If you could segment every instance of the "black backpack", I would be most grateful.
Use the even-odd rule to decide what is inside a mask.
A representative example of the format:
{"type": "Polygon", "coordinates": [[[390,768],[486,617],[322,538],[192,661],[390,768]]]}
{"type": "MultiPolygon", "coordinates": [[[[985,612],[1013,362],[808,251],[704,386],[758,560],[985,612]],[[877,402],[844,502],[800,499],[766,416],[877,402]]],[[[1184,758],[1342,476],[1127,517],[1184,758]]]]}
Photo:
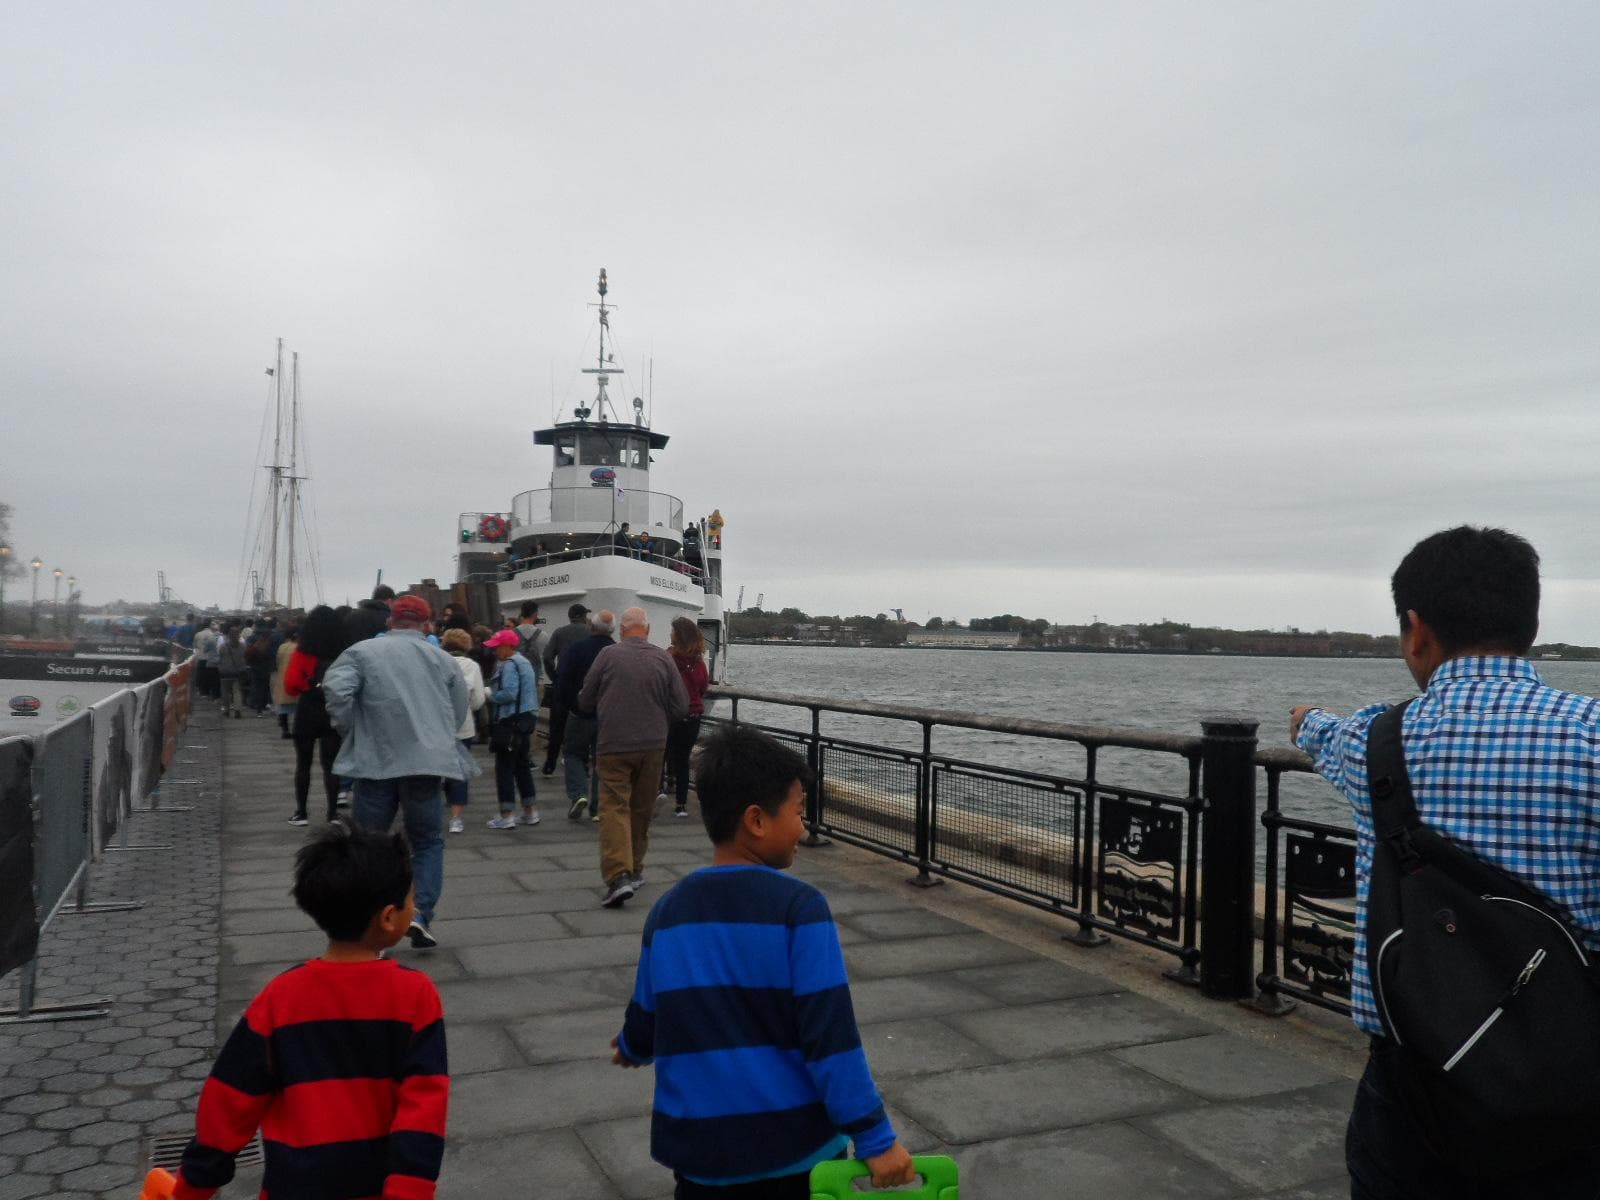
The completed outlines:
{"type": "Polygon", "coordinates": [[[318,737],[332,730],[331,718],[328,716],[325,693],[321,684],[328,664],[327,660],[319,660],[309,687],[298,699],[295,710],[293,731],[295,736],[309,738],[318,737]]]}
{"type": "Polygon", "coordinates": [[[1600,975],[1566,914],[1541,892],[1479,857],[1422,821],[1415,807],[1399,734],[1406,704],[1379,715],[1370,728],[1367,746],[1369,785],[1376,833],[1367,917],[1367,960],[1380,1020],[1402,1053],[1402,1083],[1413,1114],[1438,1153],[1487,1176],[1524,1172],[1594,1143],[1600,1124],[1600,975]]]}

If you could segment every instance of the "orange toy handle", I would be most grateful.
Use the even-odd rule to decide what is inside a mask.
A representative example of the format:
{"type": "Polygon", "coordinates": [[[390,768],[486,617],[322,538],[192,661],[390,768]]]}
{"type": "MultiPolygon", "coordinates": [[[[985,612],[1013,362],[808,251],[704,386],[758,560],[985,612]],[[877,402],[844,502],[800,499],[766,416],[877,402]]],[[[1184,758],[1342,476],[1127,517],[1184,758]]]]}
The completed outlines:
{"type": "Polygon", "coordinates": [[[139,1200],[169,1200],[174,1195],[177,1179],[172,1173],[160,1168],[151,1170],[146,1176],[139,1200]]]}

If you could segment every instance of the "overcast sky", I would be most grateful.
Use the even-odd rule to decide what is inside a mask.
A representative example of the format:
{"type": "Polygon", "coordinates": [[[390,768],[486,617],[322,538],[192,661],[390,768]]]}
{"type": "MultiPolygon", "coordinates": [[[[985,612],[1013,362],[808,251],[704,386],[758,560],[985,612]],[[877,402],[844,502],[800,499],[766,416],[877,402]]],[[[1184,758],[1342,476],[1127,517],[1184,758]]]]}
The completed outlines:
{"type": "Polygon", "coordinates": [[[8,5],[0,51],[0,501],[12,503],[15,549],[80,576],[87,601],[154,597],[157,569],[191,603],[236,603],[275,337],[301,353],[323,597],[337,604],[385,580],[451,579],[455,516],[549,484],[549,456],[528,435],[589,392],[575,371],[590,341],[594,276],[607,267],[629,398],[654,359],[653,424],[671,437],[652,479],[695,513],[725,513],[729,595],[817,612],[989,615],[1390,631],[1387,572],[1419,536],[1460,521],[1506,525],[1532,538],[1546,562],[1545,638],[1600,643],[1600,71],[1600,6],[1573,4],[570,4],[62,4],[8,5]]]}

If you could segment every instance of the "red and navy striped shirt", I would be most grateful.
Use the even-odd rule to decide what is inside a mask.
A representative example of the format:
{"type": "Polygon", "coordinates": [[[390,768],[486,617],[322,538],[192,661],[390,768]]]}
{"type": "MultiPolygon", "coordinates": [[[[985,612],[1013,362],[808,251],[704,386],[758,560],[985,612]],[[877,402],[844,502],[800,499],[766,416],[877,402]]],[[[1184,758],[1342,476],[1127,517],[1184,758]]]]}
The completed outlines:
{"type": "Polygon", "coordinates": [[[439,995],[428,976],[389,960],[334,964],[318,958],[275,977],[250,1004],[224,1046],[200,1095],[196,1136],[184,1153],[175,1200],[206,1200],[233,1178],[235,1157],[261,1129],[266,1163],[261,1200],[433,1200],[443,1153],[449,1084],[443,1015],[439,995]]]}

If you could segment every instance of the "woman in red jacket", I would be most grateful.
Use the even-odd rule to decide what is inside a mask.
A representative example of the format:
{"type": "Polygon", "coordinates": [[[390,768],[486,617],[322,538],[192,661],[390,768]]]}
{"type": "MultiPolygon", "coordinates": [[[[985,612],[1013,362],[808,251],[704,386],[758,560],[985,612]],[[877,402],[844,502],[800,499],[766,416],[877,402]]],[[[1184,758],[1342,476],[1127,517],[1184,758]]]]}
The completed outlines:
{"type": "Polygon", "coordinates": [[[313,756],[319,753],[327,804],[327,820],[332,821],[336,815],[339,786],[332,769],[342,741],[329,719],[321,686],[324,672],[347,646],[349,641],[343,617],[330,606],[319,605],[306,616],[295,651],[282,675],[285,695],[297,699],[293,723],[293,736],[296,754],[295,787],[295,810],[288,823],[301,827],[308,823],[307,805],[313,756]]]}
{"type": "Polygon", "coordinates": [[[690,617],[681,616],[673,618],[670,653],[680,673],[688,698],[688,715],[672,724],[669,730],[666,758],[671,781],[675,791],[675,817],[687,817],[687,800],[690,777],[690,758],[697,740],[704,710],[704,696],[709,684],[709,674],[704,660],[705,642],[699,628],[690,617]]]}

